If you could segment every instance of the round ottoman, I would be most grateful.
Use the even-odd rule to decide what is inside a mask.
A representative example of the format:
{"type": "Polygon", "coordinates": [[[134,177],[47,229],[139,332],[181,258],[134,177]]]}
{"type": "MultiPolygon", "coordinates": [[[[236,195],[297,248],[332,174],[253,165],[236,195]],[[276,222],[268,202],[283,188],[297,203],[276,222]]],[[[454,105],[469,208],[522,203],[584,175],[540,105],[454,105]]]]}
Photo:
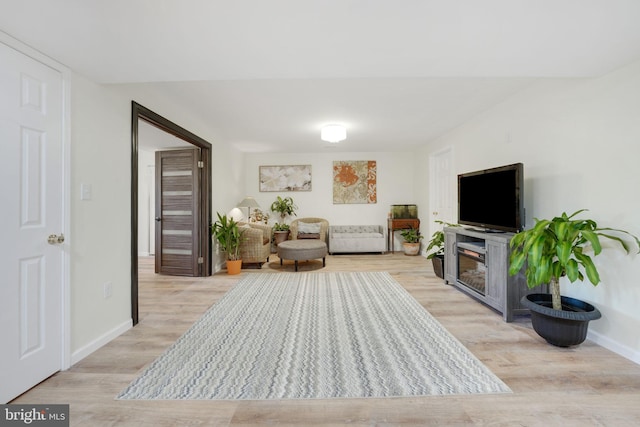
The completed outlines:
{"type": "Polygon", "coordinates": [[[289,240],[279,243],[277,247],[277,254],[280,259],[280,263],[282,266],[283,259],[294,260],[295,264],[295,271],[298,271],[298,261],[322,258],[324,268],[325,264],[325,258],[327,254],[327,248],[326,243],[320,240],[310,239],[304,239],[302,240],[289,240]]]}

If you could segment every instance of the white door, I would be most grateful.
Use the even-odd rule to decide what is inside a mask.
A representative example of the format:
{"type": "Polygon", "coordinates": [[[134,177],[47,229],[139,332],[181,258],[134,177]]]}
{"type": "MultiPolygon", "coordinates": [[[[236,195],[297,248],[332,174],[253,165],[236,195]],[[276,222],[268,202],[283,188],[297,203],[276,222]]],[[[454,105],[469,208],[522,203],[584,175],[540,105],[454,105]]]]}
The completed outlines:
{"type": "Polygon", "coordinates": [[[1,203],[0,232],[3,238],[0,248],[0,402],[5,403],[61,369],[63,361],[63,297],[64,253],[65,243],[61,243],[64,223],[63,134],[63,87],[62,74],[0,42],[0,197],[1,203]],[[51,243],[47,242],[49,235],[55,235],[51,243]]]}
{"type": "Polygon", "coordinates": [[[447,148],[431,155],[429,159],[430,167],[430,205],[431,209],[429,226],[431,234],[435,231],[441,229],[441,227],[433,222],[439,220],[452,223],[457,222],[457,213],[455,208],[457,195],[456,190],[457,183],[455,174],[453,168],[453,154],[451,148],[447,148]]]}

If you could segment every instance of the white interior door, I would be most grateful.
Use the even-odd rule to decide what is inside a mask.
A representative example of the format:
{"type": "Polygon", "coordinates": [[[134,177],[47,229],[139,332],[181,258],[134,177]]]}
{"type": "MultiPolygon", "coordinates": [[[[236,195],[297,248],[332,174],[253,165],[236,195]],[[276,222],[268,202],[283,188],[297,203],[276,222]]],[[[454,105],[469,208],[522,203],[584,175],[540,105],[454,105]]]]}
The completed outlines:
{"type": "Polygon", "coordinates": [[[447,148],[431,155],[429,159],[430,167],[430,204],[431,208],[430,217],[430,234],[442,228],[433,222],[439,220],[452,223],[457,222],[457,214],[455,206],[457,206],[456,179],[456,175],[453,169],[453,154],[451,148],[447,148]]]}
{"type": "Polygon", "coordinates": [[[0,326],[0,402],[6,403],[62,368],[63,362],[64,303],[63,298],[64,270],[64,213],[63,90],[62,75],[57,71],[27,56],[0,42],[0,196],[2,201],[0,231],[3,237],[0,247],[0,326]]]}

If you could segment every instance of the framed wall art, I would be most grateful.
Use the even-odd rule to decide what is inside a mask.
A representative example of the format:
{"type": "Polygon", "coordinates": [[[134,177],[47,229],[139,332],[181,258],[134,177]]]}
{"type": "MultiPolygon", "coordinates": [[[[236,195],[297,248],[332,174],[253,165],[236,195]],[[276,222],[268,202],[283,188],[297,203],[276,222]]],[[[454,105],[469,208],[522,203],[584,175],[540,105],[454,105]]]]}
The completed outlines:
{"type": "Polygon", "coordinates": [[[283,165],[281,166],[259,166],[259,192],[303,191],[311,191],[312,187],[311,174],[311,165],[283,165]]]}
{"type": "Polygon", "coordinates": [[[333,204],[373,204],[377,203],[377,170],[376,161],[333,161],[333,204]]]}

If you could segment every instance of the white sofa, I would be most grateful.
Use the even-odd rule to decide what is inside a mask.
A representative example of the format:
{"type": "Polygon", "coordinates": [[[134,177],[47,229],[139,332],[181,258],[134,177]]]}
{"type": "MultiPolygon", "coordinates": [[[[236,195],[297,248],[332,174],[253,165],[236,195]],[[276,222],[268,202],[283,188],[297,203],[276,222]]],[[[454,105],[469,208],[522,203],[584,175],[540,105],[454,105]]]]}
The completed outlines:
{"type": "Polygon", "coordinates": [[[328,249],[330,254],[339,253],[362,253],[377,252],[384,253],[386,250],[386,241],[384,231],[384,227],[380,225],[335,225],[329,227],[329,245],[328,249]]]}

